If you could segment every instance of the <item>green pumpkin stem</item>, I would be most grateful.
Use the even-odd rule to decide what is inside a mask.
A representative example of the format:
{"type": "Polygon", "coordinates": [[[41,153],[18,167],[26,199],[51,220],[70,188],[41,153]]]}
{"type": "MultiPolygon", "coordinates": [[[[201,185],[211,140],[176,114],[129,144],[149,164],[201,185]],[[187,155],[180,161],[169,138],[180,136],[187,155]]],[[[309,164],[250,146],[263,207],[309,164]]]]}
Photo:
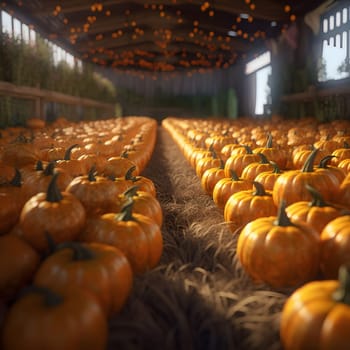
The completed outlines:
{"type": "Polygon", "coordinates": [[[20,171],[16,168],[15,169],[15,173],[13,177],[10,182],[10,184],[11,186],[20,187],[22,186],[22,176],[20,171]]]}
{"type": "Polygon", "coordinates": [[[19,298],[34,293],[42,295],[44,299],[44,302],[45,306],[50,307],[54,307],[59,305],[63,303],[64,302],[64,298],[60,295],[50,289],[46,287],[34,285],[30,285],[32,286],[25,287],[20,293],[19,298]]]}
{"type": "Polygon", "coordinates": [[[70,160],[71,158],[71,153],[73,149],[79,146],[78,144],[73,144],[72,146],[68,147],[66,151],[64,156],[64,160],[70,160]]]}
{"type": "Polygon", "coordinates": [[[123,205],[120,212],[115,215],[115,220],[120,221],[129,221],[133,220],[133,218],[132,211],[134,202],[132,198],[130,196],[125,203],[123,205]]]}
{"type": "Polygon", "coordinates": [[[277,163],[273,161],[268,162],[273,166],[272,174],[273,173],[280,174],[282,173],[277,163]]]}
{"type": "Polygon", "coordinates": [[[139,190],[139,186],[135,185],[133,186],[132,186],[125,191],[123,193],[124,196],[130,198],[136,195],[137,195],[137,191],[139,190]]]}
{"type": "Polygon", "coordinates": [[[95,258],[95,255],[93,251],[79,242],[75,242],[72,241],[68,242],[64,242],[58,245],[56,249],[56,250],[67,249],[67,248],[72,250],[73,252],[72,260],[75,261],[87,260],[91,260],[95,258]]]}
{"type": "Polygon", "coordinates": [[[265,192],[264,186],[260,183],[256,181],[253,181],[253,185],[255,189],[254,196],[263,196],[267,195],[266,190],[265,192]]]}
{"type": "Polygon", "coordinates": [[[349,306],[350,304],[350,266],[348,265],[341,265],[339,269],[339,286],[337,290],[333,293],[332,297],[334,301],[343,303],[349,306]]]}
{"type": "Polygon", "coordinates": [[[275,221],[275,225],[284,227],[291,226],[293,225],[286,213],[286,204],[285,200],[283,200],[280,205],[278,209],[278,213],[275,221]]]}
{"type": "Polygon", "coordinates": [[[318,149],[316,148],[314,149],[313,149],[309,156],[307,158],[301,170],[303,172],[313,172],[314,170],[314,164],[315,158],[318,152],[318,149]]]}
{"type": "Polygon", "coordinates": [[[57,178],[60,173],[58,172],[56,173],[54,173],[50,182],[48,188],[46,196],[46,201],[54,203],[55,202],[60,202],[63,198],[62,194],[59,189],[57,185],[57,178]]]}
{"type": "Polygon", "coordinates": [[[325,201],[320,193],[313,187],[307,184],[305,185],[306,189],[308,190],[312,197],[310,204],[311,207],[324,207],[329,205],[325,202],[325,201]]]}

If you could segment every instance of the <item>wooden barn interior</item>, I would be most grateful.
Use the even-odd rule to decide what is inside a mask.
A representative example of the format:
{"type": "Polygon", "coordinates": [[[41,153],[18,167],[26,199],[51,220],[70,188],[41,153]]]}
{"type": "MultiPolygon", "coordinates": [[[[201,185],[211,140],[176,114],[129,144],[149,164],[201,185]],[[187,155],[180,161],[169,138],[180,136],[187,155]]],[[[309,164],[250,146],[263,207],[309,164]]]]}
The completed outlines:
{"type": "Polygon", "coordinates": [[[350,0],[132,0],[30,0],[0,0],[0,292],[0,349],[169,350],[349,350],[350,344],[350,166],[350,0]]]}

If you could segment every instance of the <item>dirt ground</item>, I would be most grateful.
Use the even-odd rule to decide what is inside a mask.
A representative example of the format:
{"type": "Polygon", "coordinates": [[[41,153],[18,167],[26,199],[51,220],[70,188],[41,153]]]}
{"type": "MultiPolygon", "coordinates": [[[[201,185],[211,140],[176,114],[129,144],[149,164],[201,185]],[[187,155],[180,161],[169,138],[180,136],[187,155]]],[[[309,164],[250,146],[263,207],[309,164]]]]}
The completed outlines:
{"type": "Polygon", "coordinates": [[[163,211],[164,221],[162,229],[164,244],[164,250],[159,266],[141,276],[135,278],[133,292],[122,312],[111,319],[108,349],[158,349],[171,350],[212,349],[277,350],[282,348],[279,338],[279,320],[281,309],[289,292],[274,290],[265,285],[255,285],[244,271],[236,257],[237,235],[232,235],[223,219],[223,212],[217,208],[211,197],[205,194],[194,171],[168,133],[160,126],[158,132],[157,144],[150,162],[142,174],[154,181],[163,211]]]}

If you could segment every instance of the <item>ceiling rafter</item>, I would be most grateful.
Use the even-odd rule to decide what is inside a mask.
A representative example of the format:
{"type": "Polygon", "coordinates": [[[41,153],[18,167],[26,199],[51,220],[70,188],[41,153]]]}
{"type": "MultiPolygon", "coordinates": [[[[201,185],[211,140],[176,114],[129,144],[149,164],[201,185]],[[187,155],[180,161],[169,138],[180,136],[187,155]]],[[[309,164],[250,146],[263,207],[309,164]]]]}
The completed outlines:
{"type": "MultiPolygon", "coordinates": [[[[150,0],[90,0],[34,0],[30,1],[8,0],[1,6],[11,9],[38,29],[40,33],[64,48],[78,58],[97,64],[116,64],[112,57],[133,56],[144,62],[142,55],[151,61],[138,68],[162,70],[161,62],[167,62],[163,69],[170,70],[184,67],[183,52],[193,60],[194,68],[206,67],[217,68],[229,66],[243,58],[266,49],[266,40],[277,38],[302,15],[320,5],[325,0],[164,0],[160,1],[150,0]],[[151,60],[157,63],[152,66],[151,60]]],[[[127,68],[129,62],[132,68],[137,69],[137,60],[122,61],[119,65],[127,68]]],[[[185,67],[191,69],[191,65],[185,67]]]]}

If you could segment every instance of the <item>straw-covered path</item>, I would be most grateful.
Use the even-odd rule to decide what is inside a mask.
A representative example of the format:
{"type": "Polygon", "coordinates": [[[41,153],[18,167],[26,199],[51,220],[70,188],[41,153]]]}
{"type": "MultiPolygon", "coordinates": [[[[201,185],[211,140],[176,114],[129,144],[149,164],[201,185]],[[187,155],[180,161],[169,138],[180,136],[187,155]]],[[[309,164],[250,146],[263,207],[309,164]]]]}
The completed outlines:
{"type": "Polygon", "coordinates": [[[211,197],[204,193],[200,185],[200,181],[178,147],[163,128],[159,127],[156,147],[151,160],[142,175],[152,179],[156,186],[164,217],[163,231],[164,250],[159,266],[141,276],[135,278],[133,292],[122,312],[111,319],[110,326],[109,349],[156,349],[172,350],[211,349],[220,350],[225,349],[274,350],[281,349],[279,337],[279,322],[280,312],[288,294],[273,290],[264,285],[254,285],[240,265],[235,254],[237,239],[229,230],[223,219],[223,214],[216,206],[211,197]]]}

